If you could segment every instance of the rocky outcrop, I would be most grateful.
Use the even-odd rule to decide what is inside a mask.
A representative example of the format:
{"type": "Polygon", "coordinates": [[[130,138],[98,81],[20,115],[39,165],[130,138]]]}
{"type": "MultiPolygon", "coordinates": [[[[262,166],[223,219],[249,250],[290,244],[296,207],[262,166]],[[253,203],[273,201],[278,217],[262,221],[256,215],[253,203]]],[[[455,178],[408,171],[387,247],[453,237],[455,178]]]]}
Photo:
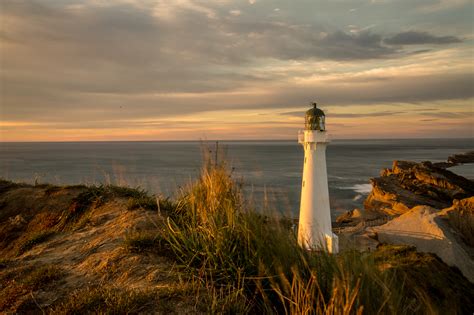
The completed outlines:
{"type": "Polygon", "coordinates": [[[441,213],[446,219],[454,230],[453,232],[457,233],[462,241],[473,248],[474,248],[474,197],[470,197],[462,200],[454,200],[452,207],[442,210],[441,213]]]}
{"type": "Polygon", "coordinates": [[[378,178],[370,179],[373,187],[372,191],[364,203],[364,207],[368,212],[377,213],[381,215],[396,216],[406,212],[412,208],[419,205],[424,205],[439,209],[450,207],[455,199],[463,199],[474,195],[474,182],[435,165],[430,162],[424,162],[420,163],[404,161],[394,161],[392,168],[383,170],[378,178]]]}
{"type": "Polygon", "coordinates": [[[459,154],[455,154],[451,156],[448,157],[447,162],[440,162],[434,163],[435,166],[441,168],[447,168],[459,165],[461,164],[474,163],[474,151],[470,151],[468,152],[459,154]]]}
{"type": "Polygon", "coordinates": [[[405,213],[383,225],[375,227],[368,228],[368,232],[374,232],[379,242],[393,244],[401,244],[415,246],[418,251],[433,253],[439,256],[443,261],[449,265],[458,267],[467,278],[474,283],[474,262],[472,258],[472,248],[467,247],[458,238],[444,218],[443,211],[439,211],[428,206],[417,206],[405,213]]]}
{"type": "Polygon", "coordinates": [[[391,169],[383,169],[379,177],[371,179],[372,190],[364,203],[364,210],[355,209],[340,216],[337,221],[339,232],[349,235],[352,241],[362,249],[371,250],[381,243],[410,245],[422,252],[434,253],[450,266],[457,266],[470,281],[474,281],[474,182],[451,172],[445,168],[462,163],[471,162],[474,157],[474,151],[466,154],[449,157],[448,162],[437,163],[425,162],[394,161],[391,169]]]}
{"type": "Polygon", "coordinates": [[[458,154],[453,155],[448,158],[448,162],[457,165],[459,164],[474,163],[474,151],[469,151],[469,152],[458,154]]]}

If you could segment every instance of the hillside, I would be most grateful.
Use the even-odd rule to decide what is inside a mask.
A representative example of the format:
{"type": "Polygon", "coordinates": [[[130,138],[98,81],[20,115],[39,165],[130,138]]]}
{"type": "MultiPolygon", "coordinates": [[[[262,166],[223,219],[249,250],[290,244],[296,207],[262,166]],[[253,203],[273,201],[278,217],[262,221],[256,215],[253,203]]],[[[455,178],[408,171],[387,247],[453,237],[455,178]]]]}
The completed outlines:
{"type": "Polygon", "coordinates": [[[162,314],[225,313],[318,313],[339,314],[343,311],[373,314],[380,310],[389,314],[422,314],[431,308],[443,314],[448,310],[463,313],[474,310],[474,287],[457,268],[450,267],[435,255],[416,252],[413,247],[380,245],[373,253],[359,253],[348,248],[338,256],[329,256],[322,253],[302,251],[297,245],[288,220],[258,215],[247,211],[249,205],[242,201],[238,186],[223,168],[204,170],[202,177],[175,200],[158,199],[136,189],[112,186],[71,186],[31,185],[0,181],[0,312],[24,314],[32,313],[73,314],[96,313],[151,313],[162,314]]]}
{"type": "Polygon", "coordinates": [[[105,309],[120,313],[130,312],[189,313],[200,311],[188,282],[183,282],[174,261],[146,246],[146,241],[152,241],[157,222],[160,218],[153,206],[148,210],[140,204],[145,196],[141,191],[117,187],[88,187],[82,186],[58,187],[47,185],[30,186],[2,181],[0,185],[0,251],[2,259],[0,263],[0,312],[51,311],[55,313],[80,313],[105,309]]]}

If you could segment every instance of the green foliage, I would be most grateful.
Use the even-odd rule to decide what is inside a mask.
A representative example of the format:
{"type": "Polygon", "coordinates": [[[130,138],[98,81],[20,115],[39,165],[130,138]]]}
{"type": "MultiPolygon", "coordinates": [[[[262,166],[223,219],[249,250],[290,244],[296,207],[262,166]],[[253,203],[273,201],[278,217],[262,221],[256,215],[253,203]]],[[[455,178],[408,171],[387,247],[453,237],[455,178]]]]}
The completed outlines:
{"type": "Polygon", "coordinates": [[[170,213],[162,236],[180,263],[199,280],[209,293],[211,310],[217,311],[216,305],[224,305],[225,310],[236,309],[247,312],[306,314],[341,314],[380,313],[393,314],[422,313],[430,310],[433,304],[426,298],[426,288],[417,291],[414,282],[409,289],[405,283],[406,275],[393,268],[380,268],[391,255],[387,252],[376,257],[372,254],[348,251],[333,256],[324,252],[310,252],[299,247],[294,233],[283,220],[260,215],[255,212],[244,209],[240,187],[230,177],[224,166],[208,166],[203,169],[201,177],[181,197],[174,212],[170,213]]]}
{"type": "Polygon", "coordinates": [[[18,250],[17,255],[20,255],[29,250],[35,246],[46,241],[52,237],[55,233],[55,232],[51,230],[47,230],[45,231],[41,231],[41,232],[30,235],[21,243],[20,244],[18,250]]]}

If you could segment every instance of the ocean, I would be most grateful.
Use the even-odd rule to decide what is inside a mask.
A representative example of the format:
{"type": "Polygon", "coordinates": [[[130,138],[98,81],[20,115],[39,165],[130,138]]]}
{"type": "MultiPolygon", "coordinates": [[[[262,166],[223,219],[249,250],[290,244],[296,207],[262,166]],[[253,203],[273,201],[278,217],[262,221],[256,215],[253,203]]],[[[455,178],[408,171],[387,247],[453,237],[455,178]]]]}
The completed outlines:
{"type": "MultiPolygon", "coordinates": [[[[125,185],[146,189],[149,193],[166,196],[174,196],[198,176],[202,163],[203,151],[214,150],[215,142],[188,141],[190,142],[86,142],[0,143],[0,176],[6,179],[31,183],[50,183],[59,185],[74,184],[108,184],[125,185]]],[[[370,178],[377,176],[383,168],[391,167],[393,160],[431,161],[435,162],[444,161],[451,155],[474,149],[474,139],[391,139],[389,140],[332,140],[327,149],[327,160],[330,197],[333,218],[346,211],[363,206],[363,201],[370,191],[370,178]]],[[[243,183],[245,193],[257,208],[261,208],[264,204],[290,216],[296,217],[298,212],[303,159],[303,149],[296,141],[219,141],[219,147],[223,152],[234,177],[243,183]]],[[[469,178],[474,178],[474,167],[467,165],[461,165],[450,170],[469,178]]]]}

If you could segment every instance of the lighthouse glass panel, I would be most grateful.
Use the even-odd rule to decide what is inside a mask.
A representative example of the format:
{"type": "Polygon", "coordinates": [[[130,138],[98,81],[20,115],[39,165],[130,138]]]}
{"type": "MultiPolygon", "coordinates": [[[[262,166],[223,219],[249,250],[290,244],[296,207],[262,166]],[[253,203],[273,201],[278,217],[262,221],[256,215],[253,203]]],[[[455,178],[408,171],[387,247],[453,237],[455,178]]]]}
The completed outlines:
{"type": "Polygon", "coordinates": [[[306,130],[315,130],[324,131],[325,129],[325,118],[324,116],[320,116],[308,115],[307,114],[305,124],[306,130]]]}

